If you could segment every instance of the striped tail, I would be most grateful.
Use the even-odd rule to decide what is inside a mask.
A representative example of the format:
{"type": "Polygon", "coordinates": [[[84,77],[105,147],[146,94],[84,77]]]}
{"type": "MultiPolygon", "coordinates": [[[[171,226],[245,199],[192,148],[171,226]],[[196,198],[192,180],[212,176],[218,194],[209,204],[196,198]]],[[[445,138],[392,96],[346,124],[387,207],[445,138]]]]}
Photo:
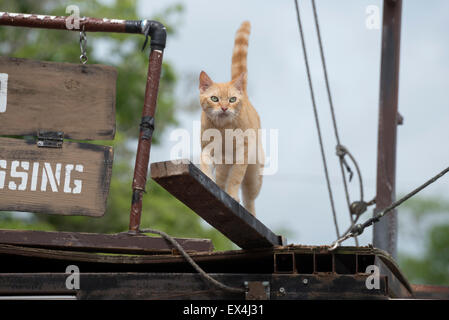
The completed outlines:
{"type": "MultiPolygon", "coordinates": [[[[232,80],[236,79],[239,76],[243,73],[247,73],[247,59],[248,43],[251,26],[248,21],[244,21],[236,33],[234,48],[232,57],[231,74],[232,80]]],[[[243,87],[246,92],[246,76],[245,78],[243,87]]]]}

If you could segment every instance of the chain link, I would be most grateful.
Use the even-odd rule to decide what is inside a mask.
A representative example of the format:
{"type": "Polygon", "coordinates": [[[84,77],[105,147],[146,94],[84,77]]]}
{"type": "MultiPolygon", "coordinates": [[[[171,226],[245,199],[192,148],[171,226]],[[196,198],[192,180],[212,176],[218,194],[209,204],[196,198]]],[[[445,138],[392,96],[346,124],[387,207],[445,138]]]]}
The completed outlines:
{"type": "Polygon", "coordinates": [[[86,64],[88,60],[86,49],[87,49],[87,37],[84,24],[83,23],[82,30],[80,33],[80,41],[79,39],[81,53],[80,57],[80,61],[82,64],[86,64]]]}

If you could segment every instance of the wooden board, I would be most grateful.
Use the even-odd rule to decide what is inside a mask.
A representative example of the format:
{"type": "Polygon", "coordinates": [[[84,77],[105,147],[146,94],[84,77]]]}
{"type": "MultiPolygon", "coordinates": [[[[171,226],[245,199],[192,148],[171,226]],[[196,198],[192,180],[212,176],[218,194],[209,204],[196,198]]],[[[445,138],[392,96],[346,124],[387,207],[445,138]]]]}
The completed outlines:
{"type": "Polygon", "coordinates": [[[171,161],[160,162],[151,164],[151,177],[169,192],[199,215],[206,221],[243,249],[250,249],[275,246],[284,244],[282,237],[276,235],[261,222],[247,211],[247,210],[221,189],[198,168],[187,160],[183,160],[187,163],[175,163],[171,161]]]}
{"type": "Polygon", "coordinates": [[[29,135],[36,136],[39,130],[48,131],[63,131],[65,138],[80,140],[106,140],[113,139],[115,134],[115,105],[117,72],[113,67],[100,65],[78,64],[47,62],[24,59],[0,57],[0,135],[29,135]]]}
{"type": "MultiPolygon", "coordinates": [[[[123,233],[115,234],[103,234],[72,232],[52,232],[40,231],[18,230],[0,230],[0,244],[61,250],[67,250],[91,252],[138,254],[156,254],[167,253],[171,254],[175,248],[161,237],[152,237],[144,235],[123,233]]],[[[208,252],[213,251],[213,245],[210,239],[175,238],[176,240],[187,252],[208,252]]]]}
{"type": "Polygon", "coordinates": [[[112,147],[64,141],[62,148],[38,148],[36,142],[7,138],[0,138],[0,210],[7,211],[20,211],[69,215],[103,216],[105,212],[107,199],[112,171],[113,153],[112,147]]]}

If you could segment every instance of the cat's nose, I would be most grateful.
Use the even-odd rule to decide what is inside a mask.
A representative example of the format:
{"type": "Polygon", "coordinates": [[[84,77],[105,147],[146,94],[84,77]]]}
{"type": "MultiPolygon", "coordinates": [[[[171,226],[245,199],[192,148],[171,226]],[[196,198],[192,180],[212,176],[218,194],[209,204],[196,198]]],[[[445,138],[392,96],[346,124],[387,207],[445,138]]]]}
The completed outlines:
{"type": "Polygon", "coordinates": [[[228,107],[226,107],[222,106],[221,108],[223,112],[227,111],[228,107]]]}

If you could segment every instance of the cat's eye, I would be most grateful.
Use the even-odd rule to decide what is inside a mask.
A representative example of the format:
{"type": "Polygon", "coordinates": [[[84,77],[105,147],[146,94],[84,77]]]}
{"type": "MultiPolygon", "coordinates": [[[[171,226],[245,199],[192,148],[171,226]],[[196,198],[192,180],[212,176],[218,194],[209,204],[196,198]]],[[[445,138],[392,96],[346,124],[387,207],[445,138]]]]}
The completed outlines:
{"type": "Polygon", "coordinates": [[[210,99],[214,102],[218,102],[219,100],[219,98],[215,96],[211,96],[211,98],[210,99]]]}
{"type": "Polygon", "coordinates": [[[231,97],[229,100],[230,103],[234,103],[237,99],[236,97],[231,97]]]}

